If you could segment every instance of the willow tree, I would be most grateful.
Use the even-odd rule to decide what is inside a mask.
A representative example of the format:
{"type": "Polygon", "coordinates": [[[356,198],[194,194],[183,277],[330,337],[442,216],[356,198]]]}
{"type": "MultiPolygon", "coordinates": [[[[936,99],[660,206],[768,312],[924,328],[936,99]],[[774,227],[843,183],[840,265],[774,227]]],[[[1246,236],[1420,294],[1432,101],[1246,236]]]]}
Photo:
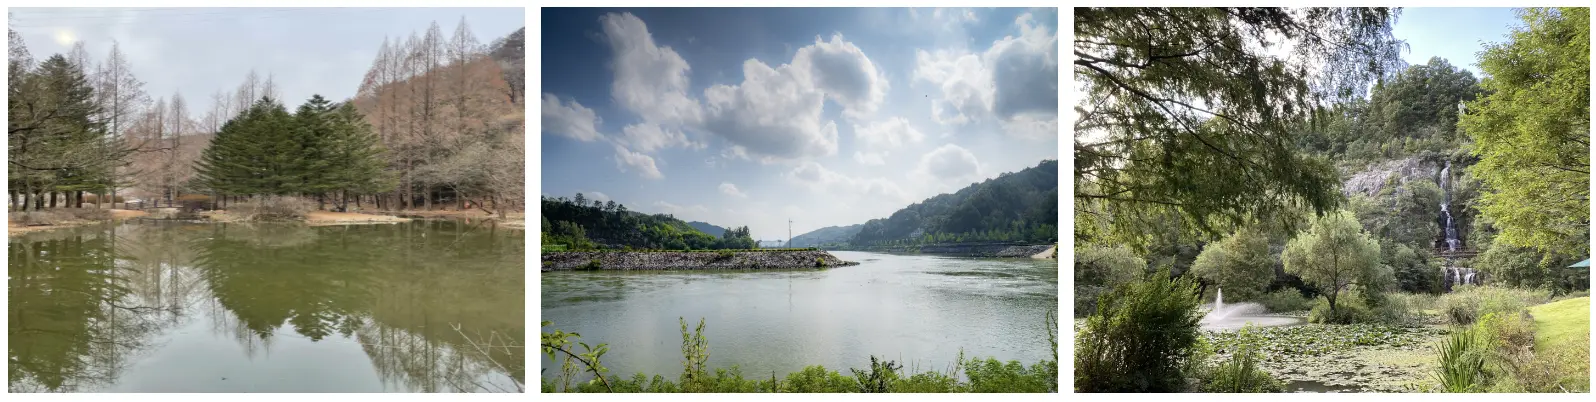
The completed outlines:
{"type": "Polygon", "coordinates": [[[1077,238],[1116,237],[1139,245],[1148,234],[1146,228],[1166,213],[1176,213],[1182,220],[1181,230],[1214,237],[1252,217],[1298,217],[1297,210],[1329,211],[1338,205],[1336,174],[1326,159],[1307,157],[1296,149],[1296,132],[1333,102],[1361,97],[1375,79],[1401,68],[1401,44],[1390,32],[1398,11],[1384,8],[1077,8],[1075,15],[1074,66],[1077,84],[1086,94],[1076,106],[1079,118],[1075,123],[1076,206],[1108,215],[1104,225],[1077,225],[1077,238]]]}
{"type": "Polygon", "coordinates": [[[1340,211],[1327,214],[1315,219],[1309,229],[1289,242],[1281,256],[1286,272],[1298,276],[1305,282],[1316,287],[1328,303],[1331,317],[1337,317],[1338,297],[1355,285],[1365,285],[1380,291],[1389,284],[1389,267],[1381,267],[1381,248],[1377,241],[1365,231],[1351,212],[1340,211]]]}
{"type": "Polygon", "coordinates": [[[1586,256],[1589,230],[1590,48],[1589,8],[1563,8],[1555,9],[1527,9],[1518,11],[1526,26],[1513,29],[1508,42],[1488,45],[1480,54],[1479,65],[1486,76],[1481,85],[1489,94],[1468,104],[1459,125],[1475,144],[1471,152],[1481,160],[1468,171],[1483,181],[1488,189],[1477,207],[1501,231],[1496,241],[1546,252],[1586,256]]]}

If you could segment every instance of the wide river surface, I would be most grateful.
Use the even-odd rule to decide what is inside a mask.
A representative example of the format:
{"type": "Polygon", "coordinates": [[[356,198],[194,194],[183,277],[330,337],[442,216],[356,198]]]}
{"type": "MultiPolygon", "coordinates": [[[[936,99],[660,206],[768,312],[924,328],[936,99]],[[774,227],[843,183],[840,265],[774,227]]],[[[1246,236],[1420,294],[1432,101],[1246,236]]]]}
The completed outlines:
{"type": "MultiPolygon", "coordinates": [[[[1057,313],[1057,260],[1005,259],[976,259],[855,252],[832,252],[838,257],[861,265],[810,271],[768,272],[638,272],[616,271],[541,273],[541,319],[553,323],[545,329],[581,333],[579,340],[595,346],[606,342],[611,348],[602,361],[612,374],[629,377],[639,372],[675,380],[682,370],[680,318],[686,318],[691,329],[701,318],[705,321],[711,368],[739,367],[747,378],[782,376],[814,364],[847,373],[847,368],[869,368],[870,355],[900,362],[907,371],[946,371],[962,350],[967,358],[995,358],[1029,365],[1053,358],[1045,322],[1047,313],[1057,313]]],[[[557,376],[560,366],[543,356],[543,377],[557,376]]]]}
{"type": "Polygon", "coordinates": [[[450,221],[420,221],[402,224],[322,227],[289,224],[220,224],[136,223],[47,231],[12,237],[8,246],[8,373],[11,392],[516,392],[523,389],[526,359],[524,232],[485,225],[450,221]]]}

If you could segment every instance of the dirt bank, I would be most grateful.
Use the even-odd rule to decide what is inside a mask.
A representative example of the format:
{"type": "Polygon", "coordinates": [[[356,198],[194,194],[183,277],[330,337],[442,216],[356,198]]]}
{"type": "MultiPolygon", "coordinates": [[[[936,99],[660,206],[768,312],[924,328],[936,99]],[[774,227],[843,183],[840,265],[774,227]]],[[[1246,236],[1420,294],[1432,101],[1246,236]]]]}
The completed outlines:
{"type": "Polygon", "coordinates": [[[354,224],[369,224],[388,223],[409,222],[411,219],[385,215],[374,215],[357,213],[322,211],[313,211],[306,214],[305,219],[306,223],[312,226],[341,225],[354,224]]]}
{"type": "MultiPolygon", "coordinates": [[[[40,231],[84,226],[139,217],[147,215],[145,212],[133,210],[109,209],[109,219],[74,219],[70,218],[53,221],[47,224],[28,223],[18,222],[8,216],[8,235],[13,236],[40,231]]],[[[10,211],[7,214],[19,214],[28,212],[10,211]]],[[[66,212],[63,210],[44,210],[48,212],[66,212]]]]}
{"type": "Polygon", "coordinates": [[[542,271],[569,270],[747,270],[772,269],[808,269],[855,265],[859,263],[843,261],[825,251],[730,251],[726,252],[546,252],[542,254],[542,271]]]}
{"type": "Polygon", "coordinates": [[[1047,249],[1035,254],[1031,255],[1031,258],[1036,259],[1056,259],[1057,257],[1056,253],[1057,249],[1057,245],[1055,245],[1047,248],[1047,249]]]}

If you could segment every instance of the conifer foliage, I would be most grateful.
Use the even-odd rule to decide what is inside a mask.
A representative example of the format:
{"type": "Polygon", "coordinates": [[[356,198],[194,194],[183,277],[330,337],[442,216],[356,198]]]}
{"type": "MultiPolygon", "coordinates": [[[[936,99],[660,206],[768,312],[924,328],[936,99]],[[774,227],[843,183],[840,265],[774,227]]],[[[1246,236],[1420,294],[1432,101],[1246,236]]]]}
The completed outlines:
{"type": "Polygon", "coordinates": [[[263,97],[240,115],[224,124],[209,147],[203,153],[196,165],[203,185],[219,195],[290,195],[313,196],[326,200],[331,196],[337,209],[344,210],[349,196],[390,191],[395,184],[382,169],[386,162],[382,158],[385,151],[362,116],[348,103],[334,104],[315,94],[291,115],[281,103],[269,97],[263,97]]]}

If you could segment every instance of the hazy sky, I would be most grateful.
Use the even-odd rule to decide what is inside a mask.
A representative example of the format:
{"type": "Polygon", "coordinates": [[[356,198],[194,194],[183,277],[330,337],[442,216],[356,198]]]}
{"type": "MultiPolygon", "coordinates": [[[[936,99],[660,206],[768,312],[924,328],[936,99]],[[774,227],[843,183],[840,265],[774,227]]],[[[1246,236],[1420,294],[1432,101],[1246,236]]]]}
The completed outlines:
{"type": "Polygon", "coordinates": [[[34,58],[41,61],[56,53],[67,54],[74,41],[83,41],[94,63],[105,61],[114,40],[119,43],[136,76],[153,99],[181,92],[192,116],[201,117],[211,106],[211,94],[220,89],[232,92],[252,68],[263,78],[272,74],[286,105],[292,109],[315,93],[338,102],[354,95],[385,37],[406,37],[413,32],[423,32],[435,20],[447,38],[463,16],[477,39],[485,45],[524,26],[525,12],[518,8],[171,8],[9,8],[9,26],[21,34],[34,58]]]}
{"type": "Polygon", "coordinates": [[[1477,79],[1483,76],[1477,65],[1477,52],[1483,50],[1482,42],[1499,43],[1505,42],[1511,27],[1522,25],[1522,21],[1516,16],[1513,8],[1404,8],[1393,28],[1393,36],[1408,43],[1410,51],[1403,54],[1405,60],[1410,64],[1425,64],[1432,56],[1446,59],[1450,64],[1470,70],[1477,79]]]}
{"type": "Polygon", "coordinates": [[[1057,9],[879,9],[542,9],[542,195],[570,197],[577,193],[622,203],[630,209],[727,226],[749,226],[757,239],[786,239],[790,217],[795,235],[826,226],[855,224],[882,217],[919,200],[1058,157],[1057,9]]]}

